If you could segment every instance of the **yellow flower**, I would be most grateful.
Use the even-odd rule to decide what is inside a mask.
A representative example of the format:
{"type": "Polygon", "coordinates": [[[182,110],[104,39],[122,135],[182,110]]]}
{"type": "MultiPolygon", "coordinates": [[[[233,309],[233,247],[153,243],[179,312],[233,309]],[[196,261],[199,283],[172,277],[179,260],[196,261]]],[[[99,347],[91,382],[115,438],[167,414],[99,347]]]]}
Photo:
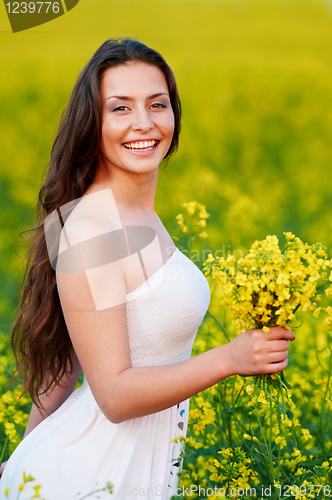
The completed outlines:
{"type": "MultiPolygon", "coordinates": [[[[321,278],[326,279],[325,270],[330,263],[327,259],[327,255],[321,244],[309,245],[305,244],[291,233],[286,233],[287,241],[285,251],[281,253],[277,236],[268,235],[265,239],[254,243],[245,258],[240,258],[236,263],[234,258],[220,258],[215,262],[205,263],[207,274],[212,271],[212,276],[222,287],[222,304],[226,306],[235,322],[236,327],[240,330],[253,328],[260,324],[265,325],[264,331],[269,331],[268,325],[272,317],[276,318],[276,325],[286,327],[295,319],[295,311],[301,306],[302,310],[311,309],[315,315],[319,314],[319,309],[314,304],[321,299],[316,288],[317,281],[321,278]]],[[[331,329],[332,319],[326,322],[326,326],[331,329]]]]}
{"type": "Polygon", "coordinates": [[[188,203],[183,203],[182,206],[186,208],[188,213],[188,215],[193,216],[195,213],[197,209],[197,203],[196,201],[192,201],[188,203]]]}
{"type": "Polygon", "coordinates": [[[184,223],[184,217],[182,213],[181,213],[176,216],[177,222],[180,227],[183,227],[184,223]]]}
{"type": "Polygon", "coordinates": [[[34,485],[35,494],[30,498],[32,499],[36,498],[40,498],[41,496],[39,492],[39,489],[43,486],[39,484],[35,486],[34,485]]]}
{"type": "Polygon", "coordinates": [[[250,486],[246,477],[238,477],[236,481],[234,481],[237,485],[238,487],[243,489],[250,488],[250,486]]]}
{"type": "MultiPolygon", "coordinates": [[[[291,427],[292,426],[292,422],[288,417],[287,415],[281,414],[281,416],[282,424],[287,427],[291,427]]],[[[290,398],[290,395],[289,396],[290,398]]]]}
{"type": "Polygon", "coordinates": [[[262,330],[267,333],[270,331],[270,328],[266,326],[263,326],[262,330]]]}
{"type": "Polygon", "coordinates": [[[257,399],[257,401],[263,404],[267,404],[267,402],[264,391],[262,391],[261,389],[260,394],[257,399]]]}
{"type": "Polygon", "coordinates": [[[186,444],[190,447],[194,447],[196,449],[202,448],[204,446],[203,443],[201,443],[197,441],[191,436],[185,439],[186,444]]]}
{"type": "Polygon", "coordinates": [[[312,312],[314,313],[312,313],[315,318],[318,318],[319,314],[322,309],[323,308],[319,307],[317,308],[312,312]]]}
{"type": "Polygon", "coordinates": [[[197,235],[201,238],[205,238],[204,239],[208,237],[208,233],[206,231],[203,231],[197,235]]]}
{"type": "Polygon", "coordinates": [[[31,481],[34,481],[34,479],[30,474],[27,476],[24,470],[23,472],[23,479],[24,483],[31,481]]]}
{"type": "Polygon", "coordinates": [[[243,437],[248,440],[251,440],[251,436],[245,433],[244,435],[243,433],[243,437]]]}
{"type": "Polygon", "coordinates": [[[218,453],[222,454],[225,458],[233,457],[232,449],[230,448],[226,448],[228,449],[223,449],[217,452],[218,453]]]}
{"type": "Polygon", "coordinates": [[[275,443],[280,446],[280,450],[281,449],[287,446],[287,442],[285,438],[279,435],[275,439],[275,443]]]}
{"type": "Polygon", "coordinates": [[[254,386],[252,385],[247,385],[246,390],[247,394],[250,395],[254,392],[254,386]]]}
{"type": "Polygon", "coordinates": [[[211,263],[215,261],[215,260],[212,254],[210,253],[209,252],[207,260],[204,262],[204,264],[209,263],[211,263]]]}
{"type": "Polygon", "coordinates": [[[282,234],[284,234],[287,240],[291,240],[295,238],[295,235],[293,233],[289,232],[285,232],[282,234]]]}
{"type": "MultiPolygon", "coordinates": [[[[204,205],[203,205],[199,212],[199,216],[201,219],[205,219],[211,216],[209,215],[211,214],[207,213],[207,212],[204,205]]],[[[332,279],[331,280],[332,282],[332,279]]]]}
{"type": "Polygon", "coordinates": [[[211,394],[217,396],[219,393],[217,387],[218,387],[216,384],[215,386],[211,386],[209,390],[210,390],[211,394]]]}
{"type": "Polygon", "coordinates": [[[302,439],[305,441],[307,441],[312,438],[312,436],[309,431],[308,429],[302,428],[301,427],[302,439]]]}

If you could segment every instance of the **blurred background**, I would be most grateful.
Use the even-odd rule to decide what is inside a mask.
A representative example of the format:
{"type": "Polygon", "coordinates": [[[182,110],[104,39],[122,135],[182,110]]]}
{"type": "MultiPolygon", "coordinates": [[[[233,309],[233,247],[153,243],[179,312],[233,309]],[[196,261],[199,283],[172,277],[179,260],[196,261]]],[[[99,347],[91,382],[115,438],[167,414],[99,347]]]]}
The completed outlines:
{"type": "Polygon", "coordinates": [[[291,231],[310,244],[320,241],[332,249],[332,4],[326,0],[82,0],[77,6],[65,15],[47,24],[12,35],[3,3],[0,24],[1,61],[0,98],[0,331],[4,342],[16,310],[19,284],[22,277],[24,261],[19,232],[33,226],[35,205],[43,173],[47,166],[58,123],[80,71],[98,47],[109,37],[132,36],[158,50],[174,70],[183,104],[183,132],[179,151],[160,175],[156,196],[155,210],[171,235],[179,234],[175,216],[183,211],[182,203],[195,200],[204,205],[210,214],[207,227],[208,238],[199,241],[201,248],[243,250],[249,248],[255,239],[262,239],[268,234],[275,234],[283,241],[283,231],[291,231]]]}

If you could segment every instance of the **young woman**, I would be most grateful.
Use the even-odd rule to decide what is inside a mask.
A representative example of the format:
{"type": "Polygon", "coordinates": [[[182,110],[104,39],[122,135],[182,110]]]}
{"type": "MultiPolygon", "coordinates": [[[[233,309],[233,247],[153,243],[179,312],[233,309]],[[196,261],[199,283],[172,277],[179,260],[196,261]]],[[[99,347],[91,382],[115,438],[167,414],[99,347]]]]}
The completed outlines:
{"type": "MultiPolygon", "coordinates": [[[[186,433],[190,397],[233,374],[275,373],[286,368],[289,341],[295,339],[292,332],[282,328],[272,328],[268,334],[257,330],[246,331],[229,343],[190,358],[195,335],[209,305],[210,293],[207,281],[195,264],[178,250],[154,210],[154,202],[159,166],[178,148],[181,108],[174,75],[160,54],[138,41],[127,39],[110,39],[98,49],[79,76],[53,146],[48,175],[39,195],[38,222],[27,268],[26,280],[19,313],[12,336],[19,372],[24,374],[26,388],[32,397],[33,403],[24,439],[1,469],[0,498],[9,487],[8,498],[15,499],[24,472],[34,477],[43,488],[39,491],[46,500],[71,500],[104,486],[109,480],[114,486],[113,498],[169,498],[176,493],[181,449],[173,439],[186,433]],[[83,386],[74,390],[82,370],[84,374],[83,386]]],[[[37,483],[25,483],[25,498],[29,498],[28,487],[37,483]]],[[[100,498],[107,499],[110,493],[100,492],[100,498]]]]}

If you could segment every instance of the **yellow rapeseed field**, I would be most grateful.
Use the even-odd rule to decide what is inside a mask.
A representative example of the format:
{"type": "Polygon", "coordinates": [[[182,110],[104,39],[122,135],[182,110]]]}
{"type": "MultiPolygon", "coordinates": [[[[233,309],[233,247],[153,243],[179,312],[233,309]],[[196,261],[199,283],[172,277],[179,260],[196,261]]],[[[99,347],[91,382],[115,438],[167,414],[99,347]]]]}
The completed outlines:
{"type": "MultiPolygon", "coordinates": [[[[20,231],[32,226],[37,194],[61,114],[80,71],[91,55],[108,38],[121,35],[138,38],[162,53],[176,73],[183,109],[182,139],[178,153],[161,172],[157,188],[155,209],[175,242],[202,269],[208,255],[243,257],[252,244],[274,234],[281,242],[284,232],[293,233],[310,245],[320,242],[326,247],[329,260],[332,255],[332,3],[327,0],[90,0],[81,0],[77,7],[64,16],[38,28],[12,35],[5,15],[0,20],[2,69],[0,83],[0,125],[2,131],[0,157],[0,454],[5,461],[22,439],[30,407],[28,395],[20,399],[19,385],[7,386],[15,365],[9,344],[10,325],[15,316],[19,286],[24,266],[24,247],[17,247],[20,231]]],[[[290,348],[286,378],[290,387],[280,392],[277,380],[272,379],[269,390],[252,378],[234,377],[192,398],[181,485],[183,497],[219,499],[224,488],[225,498],[286,498],[288,494],[297,499],[326,498],[332,495],[332,463],[331,322],[317,312],[317,319],[308,311],[298,313],[292,327],[297,338],[290,348]]],[[[198,333],[193,355],[226,342],[237,334],[234,324],[223,305],[220,285],[210,279],[212,301],[198,333]]],[[[30,482],[36,499],[42,495],[42,487],[27,476],[22,478],[22,486],[30,482]]],[[[329,308],[329,297],[322,297],[322,308],[329,308]]]]}

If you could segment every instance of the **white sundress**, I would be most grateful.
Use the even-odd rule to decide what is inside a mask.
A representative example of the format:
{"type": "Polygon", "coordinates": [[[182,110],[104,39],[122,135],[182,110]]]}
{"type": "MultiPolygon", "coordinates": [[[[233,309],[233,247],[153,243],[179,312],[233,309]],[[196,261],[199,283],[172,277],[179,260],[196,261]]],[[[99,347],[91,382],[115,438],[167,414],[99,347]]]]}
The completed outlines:
{"type": "MultiPolygon", "coordinates": [[[[23,471],[33,476],[35,481],[25,483],[24,491],[20,492],[19,500],[27,500],[37,492],[32,488],[39,483],[43,486],[38,490],[43,500],[76,500],[99,488],[103,488],[109,480],[114,485],[113,494],[103,491],[88,497],[104,500],[144,499],[149,500],[158,499],[169,500],[178,488],[178,473],[183,465],[179,457],[182,447],[181,442],[171,442],[176,436],[186,436],[189,407],[189,398],[179,404],[156,413],[115,424],[109,421],[98,407],[85,376],[83,385],[74,391],[64,403],[27,435],[11,455],[0,481],[0,499],[16,500],[19,486],[23,480],[23,471]],[[9,488],[8,497],[4,492],[4,488],[9,488]]],[[[183,361],[190,358],[195,336],[210,303],[210,290],[206,278],[191,260],[177,248],[167,262],[142,285],[127,295],[127,320],[132,366],[164,365],[183,361]]]]}

